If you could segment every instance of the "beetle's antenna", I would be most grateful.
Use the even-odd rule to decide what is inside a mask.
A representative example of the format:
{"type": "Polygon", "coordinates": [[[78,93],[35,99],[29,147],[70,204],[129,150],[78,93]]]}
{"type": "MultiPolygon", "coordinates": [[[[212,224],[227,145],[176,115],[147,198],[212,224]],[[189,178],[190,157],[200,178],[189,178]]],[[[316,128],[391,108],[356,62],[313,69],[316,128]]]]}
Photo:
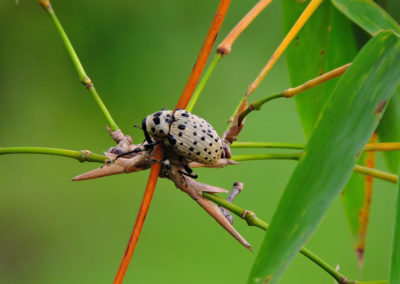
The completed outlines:
{"type": "Polygon", "coordinates": [[[134,124],[136,125],[133,125],[134,128],[138,128],[142,130],[144,129],[138,125],[134,124]]]}

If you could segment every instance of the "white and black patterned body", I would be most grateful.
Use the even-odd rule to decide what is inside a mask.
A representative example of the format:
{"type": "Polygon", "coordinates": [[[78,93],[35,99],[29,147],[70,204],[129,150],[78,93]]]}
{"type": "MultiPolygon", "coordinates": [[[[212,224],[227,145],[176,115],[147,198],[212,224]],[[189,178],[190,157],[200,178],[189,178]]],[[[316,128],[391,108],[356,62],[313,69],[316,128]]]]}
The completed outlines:
{"type": "Polygon", "coordinates": [[[215,165],[220,159],[224,157],[222,142],[217,133],[211,125],[203,119],[184,110],[176,110],[175,112],[168,110],[164,110],[147,116],[143,121],[143,128],[146,138],[149,142],[150,136],[155,140],[162,143],[167,149],[173,151],[180,156],[189,160],[209,165],[215,165]]]}

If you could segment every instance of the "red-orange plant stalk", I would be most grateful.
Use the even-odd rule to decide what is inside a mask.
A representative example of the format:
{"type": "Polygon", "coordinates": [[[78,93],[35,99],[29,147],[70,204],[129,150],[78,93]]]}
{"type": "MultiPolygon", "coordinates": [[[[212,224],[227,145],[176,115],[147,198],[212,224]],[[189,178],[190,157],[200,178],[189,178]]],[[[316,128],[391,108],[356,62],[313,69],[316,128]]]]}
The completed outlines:
{"type": "MultiPolygon", "coordinates": [[[[230,0],[221,0],[218,7],[212,23],[205,40],[192,71],[175,109],[182,108],[186,108],[202,73],[214,43],[224,19],[230,4],[230,0]]],[[[123,257],[115,278],[114,284],[120,284],[123,280],[134,251],[144,223],[156,185],[161,167],[161,163],[154,163],[151,168],[146,188],[133,230],[130,237],[125,253],[123,257]]],[[[162,145],[160,145],[154,149],[154,157],[157,161],[162,159],[162,145]]]]}

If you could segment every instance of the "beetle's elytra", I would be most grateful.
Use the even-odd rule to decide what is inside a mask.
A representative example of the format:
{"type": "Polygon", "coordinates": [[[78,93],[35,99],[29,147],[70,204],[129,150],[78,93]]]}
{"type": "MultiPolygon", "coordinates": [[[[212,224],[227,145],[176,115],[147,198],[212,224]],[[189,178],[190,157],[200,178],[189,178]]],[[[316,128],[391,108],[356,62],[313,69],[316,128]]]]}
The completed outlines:
{"type": "Polygon", "coordinates": [[[177,154],[189,160],[209,165],[215,165],[220,159],[224,157],[224,153],[221,140],[214,128],[205,120],[185,110],[178,109],[174,112],[170,110],[163,110],[149,115],[142,121],[143,130],[147,141],[151,143],[152,141],[150,137],[167,147],[168,150],[172,150],[177,154]]]}

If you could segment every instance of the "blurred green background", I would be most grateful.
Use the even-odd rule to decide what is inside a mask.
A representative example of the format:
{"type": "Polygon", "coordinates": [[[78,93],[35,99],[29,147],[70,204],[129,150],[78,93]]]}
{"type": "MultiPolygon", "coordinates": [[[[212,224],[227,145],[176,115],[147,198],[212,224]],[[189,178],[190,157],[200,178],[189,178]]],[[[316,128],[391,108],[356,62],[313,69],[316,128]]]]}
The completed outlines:
{"type": "MultiPolygon", "coordinates": [[[[72,176],[96,168],[98,164],[82,164],[67,158],[33,155],[8,155],[0,157],[0,283],[111,283],[120,262],[140,204],[148,173],[142,172],[82,182],[70,182],[72,176]]],[[[137,142],[143,139],[141,131],[131,127],[148,114],[164,107],[173,108],[183,88],[216,9],[217,1],[103,1],[85,0],[81,1],[53,1],[53,6],[76,49],[86,70],[119,126],[137,142]]],[[[77,74],[51,21],[36,1],[21,1],[20,5],[9,0],[0,2],[0,147],[15,146],[46,146],[77,150],[86,149],[99,153],[114,145],[105,130],[105,121],[90,95],[79,83],[77,74]]],[[[124,283],[245,283],[256,255],[242,247],[195,203],[166,180],[160,180],[135,254],[124,283]]],[[[212,123],[221,135],[228,119],[249,84],[256,76],[282,38],[281,30],[280,5],[278,1],[270,6],[239,39],[230,55],[220,63],[195,108],[194,112],[212,123]]],[[[394,213],[394,186],[377,180],[373,200],[364,271],[359,271],[347,224],[339,197],[335,202],[307,246],[332,265],[339,264],[343,273],[351,279],[386,279],[394,213]]],[[[246,187],[236,201],[238,205],[253,211],[264,220],[270,220],[295,163],[290,161],[253,161],[222,169],[198,169],[199,181],[230,189],[234,181],[242,181],[246,187]]],[[[305,142],[294,103],[290,100],[273,102],[248,118],[246,126],[240,137],[242,141],[305,142]]],[[[300,254],[290,266],[280,283],[334,283],[328,275],[300,254]]],[[[289,87],[289,81],[283,57],[254,94],[254,100],[289,87]]],[[[221,40],[256,1],[233,1],[217,42],[221,40]]],[[[264,234],[260,229],[249,227],[236,217],[235,226],[257,251],[264,234]]],[[[378,168],[386,169],[379,155],[378,168]]],[[[252,152],[234,149],[233,154],[252,152]]]]}

